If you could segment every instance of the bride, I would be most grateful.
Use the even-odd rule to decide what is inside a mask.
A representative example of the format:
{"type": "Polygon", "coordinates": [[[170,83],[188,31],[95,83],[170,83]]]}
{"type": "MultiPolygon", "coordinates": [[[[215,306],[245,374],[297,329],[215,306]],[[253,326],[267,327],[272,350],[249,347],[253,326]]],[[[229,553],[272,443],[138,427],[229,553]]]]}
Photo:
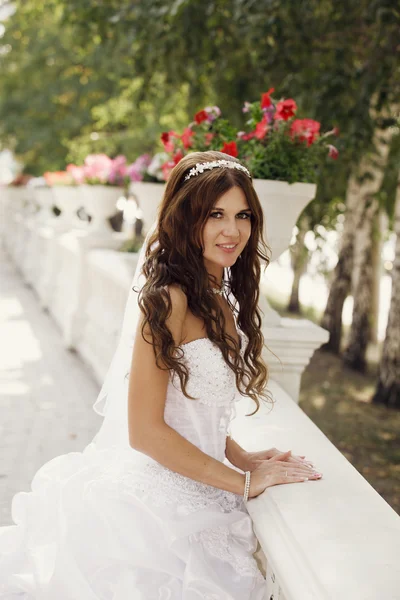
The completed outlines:
{"type": "Polygon", "coordinates": [[[245,503],[272,485],[301,482],[318,476],[304,458],[273,449],[248,454],[229,435],[229,425],[235,413],[235,402],[245,395],[254,401],[254,413],[269,398],[266,391],[267,369],[261,357],[263,342],[258,304],[261,259],[268,262],[267,249],[262,237],[263,213],[248,170],[237,160],[222,152],[189,153],[172,170],[156,222],[143,245],[126,309],[119,343],[94,409],[105,417],[99,432],[82,453],[72,453],[52,459],[35,474],[31,492],[17,494],[12,501],[13,526],[0,528],[0,599],[7,600],[262,600],[266,584],[253,556],[257,544],[245,503]]]}

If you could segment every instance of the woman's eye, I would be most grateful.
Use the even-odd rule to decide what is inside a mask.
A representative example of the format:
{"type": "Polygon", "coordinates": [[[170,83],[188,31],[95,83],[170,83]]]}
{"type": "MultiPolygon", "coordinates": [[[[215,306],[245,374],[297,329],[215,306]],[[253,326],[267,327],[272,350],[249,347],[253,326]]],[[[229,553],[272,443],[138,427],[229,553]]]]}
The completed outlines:
{"type": "MultiPolygon", "coordinates": [[[[251,214],[247,213],[239,213],[237,216],[242,219],[249,219],[251,218],[251,214]]],[[[213,212],[215,213],[211,213],[210,216],[216,218],[218,218],[223,215],[222,214],[221,212],[213,212]]]]}

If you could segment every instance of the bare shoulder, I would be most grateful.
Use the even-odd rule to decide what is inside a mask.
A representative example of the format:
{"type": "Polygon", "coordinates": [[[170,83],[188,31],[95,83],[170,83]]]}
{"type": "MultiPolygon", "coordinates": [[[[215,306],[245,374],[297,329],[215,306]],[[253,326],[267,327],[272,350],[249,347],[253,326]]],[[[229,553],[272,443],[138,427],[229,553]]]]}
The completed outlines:
{"type": "Polygon", "coordinates": [[[181,287],[177,284],[171,284],[167,287],[171,300],[171,304],[172,312],[179,312],[186,311],[188,306],[188,302],[187,297],[181,287]]]}

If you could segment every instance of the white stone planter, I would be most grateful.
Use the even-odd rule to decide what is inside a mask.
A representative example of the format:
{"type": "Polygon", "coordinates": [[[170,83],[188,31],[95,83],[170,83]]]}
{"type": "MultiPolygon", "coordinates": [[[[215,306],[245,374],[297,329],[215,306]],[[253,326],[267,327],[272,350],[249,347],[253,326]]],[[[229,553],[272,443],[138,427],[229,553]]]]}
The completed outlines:
{"type": "Polygon", "coordinates": [[[4,193],[5,202],[7,209],[12,213],[21,212],[23,209],[26,201],[27,195],[26,186],[7,186],[2,189],[2,197],[4,193]]]}
{"type": "Polygon", "coordinates": [[[78,209],[82,206],[82,200],[79,188],[78,186],[58,186],[56,185],[52,187],[54,203],[61,211],[61,213],[57,219],[58,225],[62,225],[66,228],[70,227],[81,226],[81,222],[76,214],[78,209]]]}
{"type": "Polygon", "coordinates": [[[253,184],[258,195],[263,208],[264,218],[264,232],[265,238],[272,251],[272,256],[271,260],[276,260],[289,246],[293,229],[300,214],[310,201],[315,197],[316,189],[316,184],[302,183],[289,184],[286,182],[270,180],[254,179],[253,184]]]}
{"type": "Polygon", "coordinates": [[[157,217],[157,210],[162,200],[165,189],[165,184],[161,183],[143,182],[133,182],[130,189],[137,201],[139,207],[142,213],[142,219],[144,224],[143,229],[144,236],[146,234],[156,219],[157,217]]]}
{"type": "Polygon", "coordinates": [[[124,188],[120,187],[101,185],[89,185],[85,184],[80,187],[84,207],[86,212],[93,218],[89,226],[89,230],[94,233],[112,233],[113,229],[107,220],[114,215],[116,211],[116,204],[119,198],[124,195],[124,188]]]}
{"type": "Polygon", "coordinates": [[[33,188],[33,192],[35,200],[39,206],[39,212],[37,216],[37,221],[40,223],[44,223],[48,221],[56,218],[54,214],[51,209],[55,202],[52,187],[41,186],[33,188]]]}

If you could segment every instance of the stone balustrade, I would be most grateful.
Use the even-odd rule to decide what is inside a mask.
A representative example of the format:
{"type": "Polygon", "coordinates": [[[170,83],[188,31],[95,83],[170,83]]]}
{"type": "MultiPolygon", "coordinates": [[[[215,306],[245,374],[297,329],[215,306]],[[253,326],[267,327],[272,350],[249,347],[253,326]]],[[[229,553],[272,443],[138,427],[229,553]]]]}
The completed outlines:
{"type": "MultiPolygon", "coordinates": [[[[296,403],[302,373],[312,353],[327,336],[307,321],[294,322],[289,319],[278,325],[271,324],[265,331],[267,344],[281,358],[282,364],[271,363],[270,389],[276,402],[271,412],[265,405],[252,418],[244,415],[252,410],[252,402],[243,398],[237,404],[237,416],[232,425],[233,436],[249,451],[275,447],[307,455],[324,474],[322,480],[271,487],[257,498],[249,501],[248,506],[261,547],[258,556],[267,578],[265,600],[395,600],[400,598],[400,570],[397,563],[400,552],[400,518],[300,409],[296,403]]],[[[127,296],[138,255],[116,251],[126,234],[91,235],[85,227],[58,227],[56,218],[42,221],[27,190],[11,191],[0,188],[0,235],[6,251],[26,282],[36,294],[41,305],[57,323],[66,346],[79,353],[92,370],[97,382],[101,384],[116,346],[127,296]]],[[[266,359],[271,362],[271,354],[266,352],[266,359]]]]}

